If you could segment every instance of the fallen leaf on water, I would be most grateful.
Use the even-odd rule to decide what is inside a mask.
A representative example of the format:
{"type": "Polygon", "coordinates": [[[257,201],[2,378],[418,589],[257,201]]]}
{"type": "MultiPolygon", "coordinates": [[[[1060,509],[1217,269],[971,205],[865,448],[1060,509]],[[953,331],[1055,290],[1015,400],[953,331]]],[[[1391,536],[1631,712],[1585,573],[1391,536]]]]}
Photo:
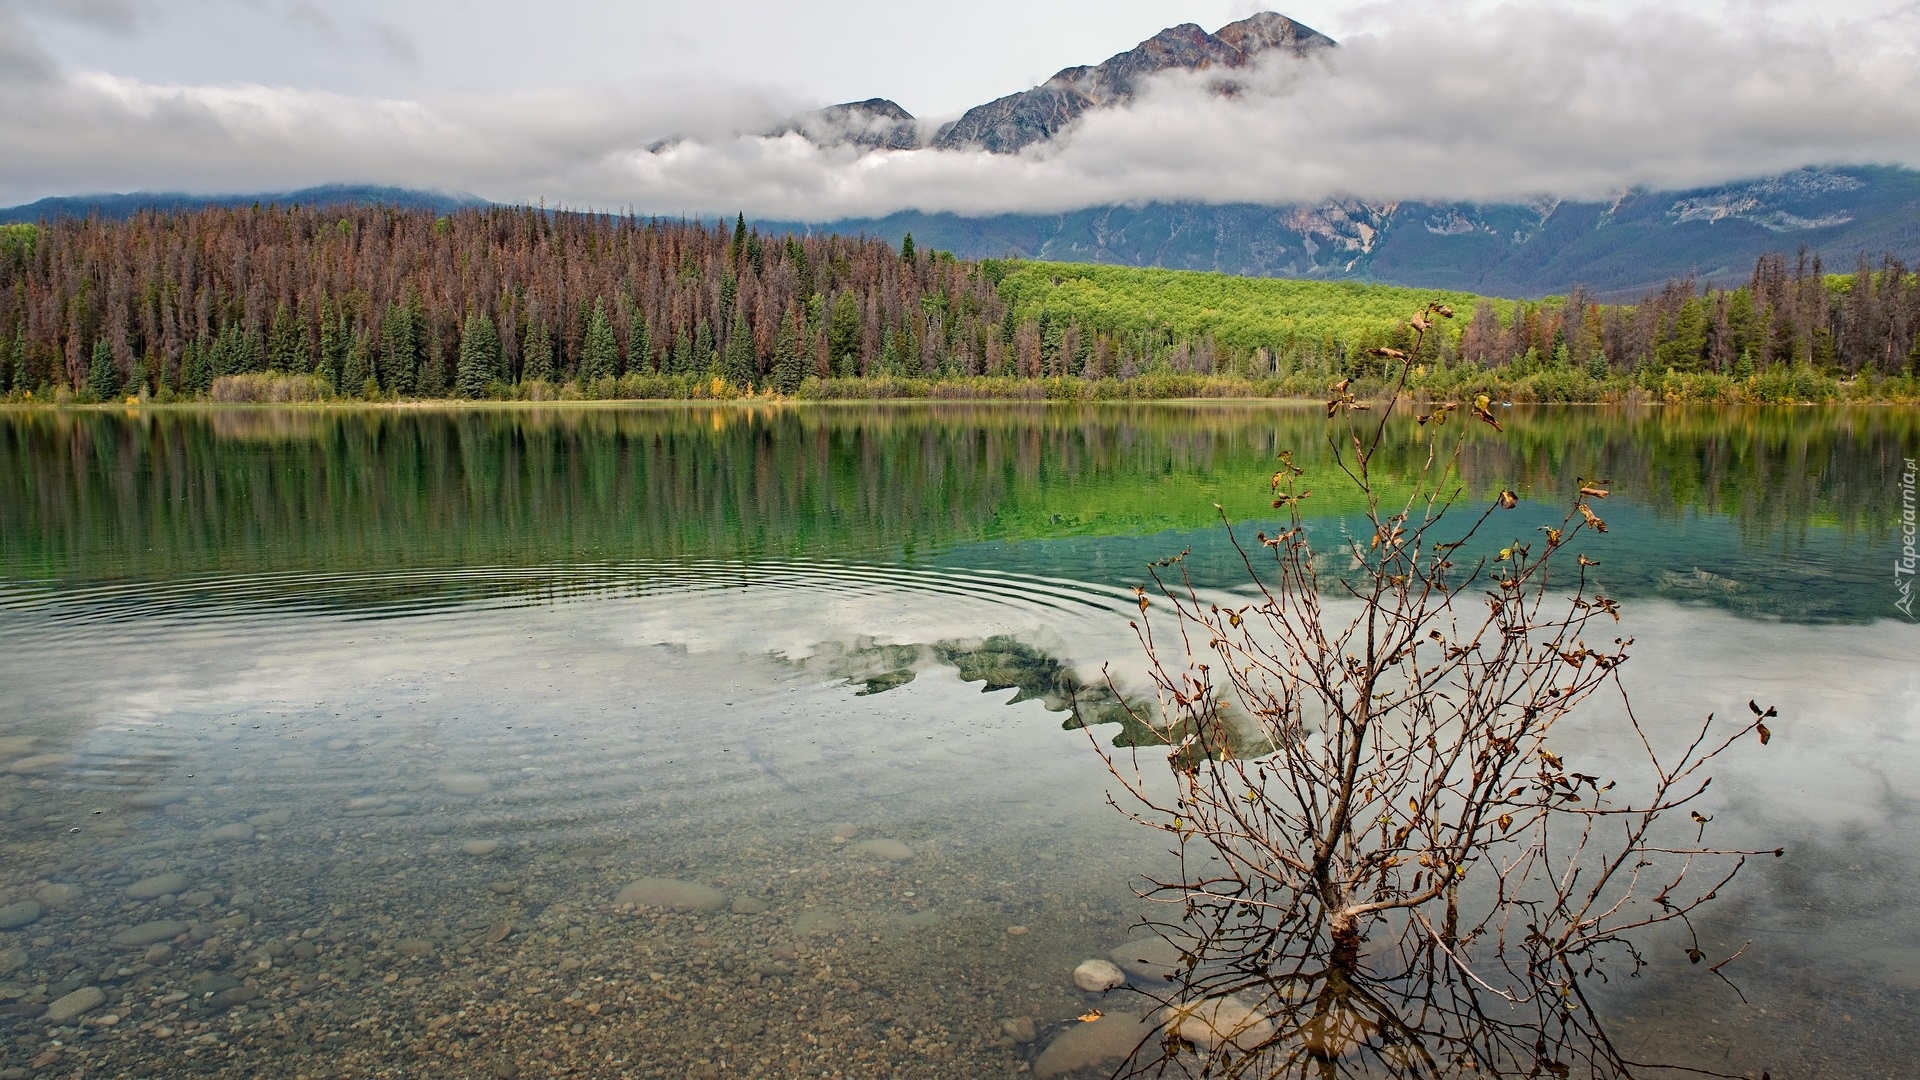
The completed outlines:
{"type": "Polygon", "coordinates": [[[1099,1010],[1095,1009],[1081,1015],[1077,1019],[1082,1022],[1087,1023],[1092,1023],[1102,1018],[1104,1014],[1099,1010]]]}

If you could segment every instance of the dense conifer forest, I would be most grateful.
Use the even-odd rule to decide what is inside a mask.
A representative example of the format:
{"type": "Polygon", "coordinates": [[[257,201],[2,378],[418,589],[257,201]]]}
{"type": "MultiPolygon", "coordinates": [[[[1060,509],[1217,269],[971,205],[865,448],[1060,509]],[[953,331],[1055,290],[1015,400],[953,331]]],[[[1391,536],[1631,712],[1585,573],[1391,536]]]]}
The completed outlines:
{"type": "Polygon", "coordinates": [[[1816,259],[1765,256],[1742,288],[1705,289],[1681,280],[1633,305],[1601,304],[1584,294],[1526,303],[1392,287],[1048,263],[977,261],[857,237],[765,235],[741,221],[711,225],[503,207],[465,210],[441,217],[421,209],[250,207],[0,227],[0,391],[18,401],[216,400],[677,398],[742,396],[1099,398],[1318,394],[1326,378],[1382,376],[1371,348],[1407,345],[1402,319],[1430,298],[1452,303],[1460,315],[1418,356],[1417,381],[1434,394],[1486,389],[1516,400],[1600,401],[1639,396],[1665,400],[1754,401],[1913,398],[1920,357],[1920,278],[1891,258],[1832,276],[1816,259]]]}

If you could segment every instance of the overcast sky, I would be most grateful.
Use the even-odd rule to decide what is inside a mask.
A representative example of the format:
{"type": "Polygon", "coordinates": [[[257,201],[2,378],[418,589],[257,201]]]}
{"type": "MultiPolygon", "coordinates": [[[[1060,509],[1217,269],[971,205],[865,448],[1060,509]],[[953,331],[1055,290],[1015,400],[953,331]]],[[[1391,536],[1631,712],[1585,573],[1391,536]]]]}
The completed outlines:
{"type": "Polygon", "coordinates": [[[751,136],[797,110],[868,96],[891,97],[921,117],[940,117],[1036,83],[1065,65],[1096,62],[1174,23],[1193,21],[1210,30],[1267,6],[1242,0],[974,0],[969,4],[837,0],[676,0],[0,0],[0,205],[52,194],[134,190],[257,191],[342,181],[471,191],[486,197],[670,213],[731,211],[819,219],[911,208],[987,212],[1162,199],[1280,202],[1331,197],[1466,199],[1599,196],[1637,184],[1685,187],[1818,163],[1920,163],[1920,0],[1689,0],[1654,5],[1576,0],[1386,0],[1376,3],[1300,0],[1277,9],[1343,41],[1336,55],[1304,63],[1276,58],[1255,75],[1250,92],[1224,101],[1201,79],[1167,77],[1130,109],[1092,116],[1058,144],[1011,158],[927,151],[864,155],[751,136]],[[669,135],[685,138],[663,154],[644,147],[669,135]]]}

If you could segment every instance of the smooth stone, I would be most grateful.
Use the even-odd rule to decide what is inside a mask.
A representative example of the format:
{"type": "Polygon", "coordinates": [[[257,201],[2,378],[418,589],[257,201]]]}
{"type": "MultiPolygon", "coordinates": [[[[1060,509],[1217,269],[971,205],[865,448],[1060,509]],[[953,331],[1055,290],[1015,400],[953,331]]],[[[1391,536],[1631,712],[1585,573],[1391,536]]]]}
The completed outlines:
{"type": "Polygon", "coordinates": [[[146,922],[126,929],[112,935],[109,939],[110,943],[126,946],[147,946],[167,941],[189,930],[188,924],[180,920],[164,919],[146,922]]]}
{"type": "Polygon", "coordinates": [[[9,974],[25,966],[28,960],[28,955],[25,949],[17,947],[0,949],[0,975],[9,974]]]}
{"type": "Polygon", "coordinates": [[[252,840],[255,834],[255,829],[253,825],[241,822],[218,826],[209,833],[209,838],[217,842],[236,842],[252,840]]]}
{"type": "Polygon", "coordinates": [[[454,774],[441,777],[439,782],[444,790],[450,794],[470,796],[486,794],[492,790],[491,784],[485,777],[469,774],[454,774]]]}
{"type": "Polygon", "coordinates": [[[749,897],[738,897],[733,900],[729,908],[734,914],[749,915],[762,914],[769,910],[769,905],[763,901],[749,897]]]}
{"type": "Polygon", "coordinates": [[[127,888],[126,894],[129,898],[137,900],[150,900],[165,895],[176,894],[186,891],[189,882],[184,874],[172,872],[152,876],[137,882],[127,888]]]}
{"type": "Polygon", "coordinates": [[[860,826],[852,823],[838,823],[832,826],[831,834],[836,839],[847,841],[855,839],[859,834],[861,830],[860,826]]]}
{"type": "Polygon", "coordinates": [[[835,912],[818,909],[811,909],[800,914],[794,921],[793,931],[795,936],[802,938],[830,934],[839,930],[841,926],[841,919],[835,912]]]}
{"type": "Polygon", "coordinates": [[[1002,1034],[1011,1039],[1017,1044],[1024,1045],[1034,1042],[1038,1036],[1036,1022],[1032,1017],[1012,1017],[1001,1021],[1000,1028],[1002,1034]]]}
{"type": "Polygon", "coordinates": [[[36,900],[27,900],[0,907],[0,930],[15,929],[29,925],[39,920],[45,912],[42,905],[36,900]]]}
{"type": "Polygon", "coordinates": [[[707,886],[675,879],[657,878],[642,878],[627,885],[616,895],[615,902],[619,904],[667,908],[679,911],[715,911],[727,905],[728,899],[725,893],[707,886]]]}
{"type": "Polygon", "coordinates": [[[127,800],[127,806],[138,809],[156,809],[179,803],[186,798],[186,792],[175,789],[159,789],[139,793],[132,796],[127,800]]]}
{"type": "Polygon", "coordinates": [[[1299,1029],[1298,1038],[1301,1046],[1313,1057],[1326,1061],[1334,1061],[1351,1053],[1367,1042],[1377,1030],[1377,1025],[1352,1009],[1337,1008],[1311,1016],[1299,1029]]]}
{"type": "Polygon", "coordinates": [[[1073,981],[1080,989],[1092,993],[1102,993],[1126,984],[1126,976],[1120,968],[1107,960],[1091,959],[1078,964],[1073,973],[1073,981]]]}
{"type": "Polygon", "coordinates": [[[177,898],[179,903],[189,908],[196,908],[204,907],[213,903],[217,897],[212,891],[203,889],[180,893],[177,898]]]}
{"type": "Polygon", "coordinates": [[[173,955],[173,949],[167,944],[157,944],[148,948],[141,958],[143,962],[151,966],[159,966],[171,960],[173,955]]]}
{"type": "Polygon", "coordinates": [[[82,887],[69,883],[56,883],[44,887],[37,891],[34,898],[46,907],[57,907],[75,902],[85,896],[85,891],[82,887]]]}
{"type": "Polygon", "coordinates": [[[246,819],[247,824],[263,828],[275,828],[283,826],[290,822],[293,815],[291,809],[281,808],[255,815],[246,819]]]}
{"type": "Polygon", "coordinates": [[[38,775],[58,771],[76,765],[79,759],[75,755],[55,753],[29,756],[17,759],[8,765],[8,771],[16,775],[38,775]]]}
{"type": "Polygon", "coordinates": [[[1109,1015],[1095,1021],[1069,1025],[1050,1043],[1033,1064],[1033,1075],[1041,1080],[1068,1075],[1082,1070],[1126,1060],[1142,1042],[1154,1039],[1157,1027],[1144,1017],[1109,1015]]]}
{"type": "Polygon", "coordinates": [[[907,861],[915,856],[913,850],[902,842],[889,839],[872,839],[852,844],[850,850],[863,855],[868,855],[888,861],[897,862],[907,861]]]}
{"type": "Polygon", "coordinates": [[[500,842],[496,840],[487,839],[468,841],[462,845],[461,850],[465,855],[480,857],[490,856],[497,852],[501,846],[500,842]]]}
{"type": "Polygon", "coordinates": [[[490,892],[499,895],[510,895],[518,891],[519,886],[517,882],[502,879],[488,882],[487,887],[490,892]]]}
{"type": "Polygon", "coordinates": [[[1141,978],[1165,982],[1176,979],[1184,967],[1180,948],[1163,938],[1151,937],[1112,950],[1109,957],[1127,973],[1141,978]]]}
{"type": "Polygon", "coordinates": [[[1211,1050],[1224,1043],[1240,1053],[1252,1052],[1275,1037],[1278,1030],[1268,1017],[1237,997],[1229,995],[1169,1007],[1164,1013],[1164,1025],[1168,1032],[1204,1050],[1211,1050]]]}
{"type": "Polygon", "coordinates": [[[420,957],[430,954],[434,947],[431,942],[420,939],[402,939],[395,942],[394,948],[400,955],[410,957],[420,957]]]}
{"type": "Polygon", "coordinates": [[[51,1002],[42,1018],[49,1024],[62,1024],[106,1003],[107,999],[105,991],[98,987],[88,986],[73,991],[51,1002]]]}

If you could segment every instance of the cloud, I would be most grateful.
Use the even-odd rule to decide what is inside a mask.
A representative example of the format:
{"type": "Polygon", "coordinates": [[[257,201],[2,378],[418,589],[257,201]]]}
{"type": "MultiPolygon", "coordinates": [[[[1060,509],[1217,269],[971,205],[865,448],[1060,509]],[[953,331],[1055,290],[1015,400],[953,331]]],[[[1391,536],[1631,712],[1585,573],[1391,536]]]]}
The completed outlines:
{"type": "Polygon", "coordinates": [[[968,213],[1051,212],[1107,203],[1176,200],[1286,203],[1336,197],[1477,201],[1606,196],[1636,185],[1686,188],[1831,162],[1920,165],[1920,72],[1912,20],[1884,23],[1873,38],[1855,24],[1810,28],[1757,17],[1721,21],[1677,11],[1504,7],[1476,14],[1403,2],[1334,52],[1302,62],[1279,56],[1244,77],[1239,94],[1223,99],[1206,75],[1164,75],[1128,109],[1089,114],[1061,140],[1017,155],[817,147],[797,134],[773,139],[732,133],[771,130],[798,105],[742,86],[380,100],[266,86],[162,86],[96,73],[44,78],[32,92],[0,95],[0,195],[151,188],[233,192],[346,180],[468,190],[490,197],[674,214],[732,212],[817,221],[914,209],[968,213]],[[658,153],[645,147],[670,134],[680,137],[658,153]]]}

